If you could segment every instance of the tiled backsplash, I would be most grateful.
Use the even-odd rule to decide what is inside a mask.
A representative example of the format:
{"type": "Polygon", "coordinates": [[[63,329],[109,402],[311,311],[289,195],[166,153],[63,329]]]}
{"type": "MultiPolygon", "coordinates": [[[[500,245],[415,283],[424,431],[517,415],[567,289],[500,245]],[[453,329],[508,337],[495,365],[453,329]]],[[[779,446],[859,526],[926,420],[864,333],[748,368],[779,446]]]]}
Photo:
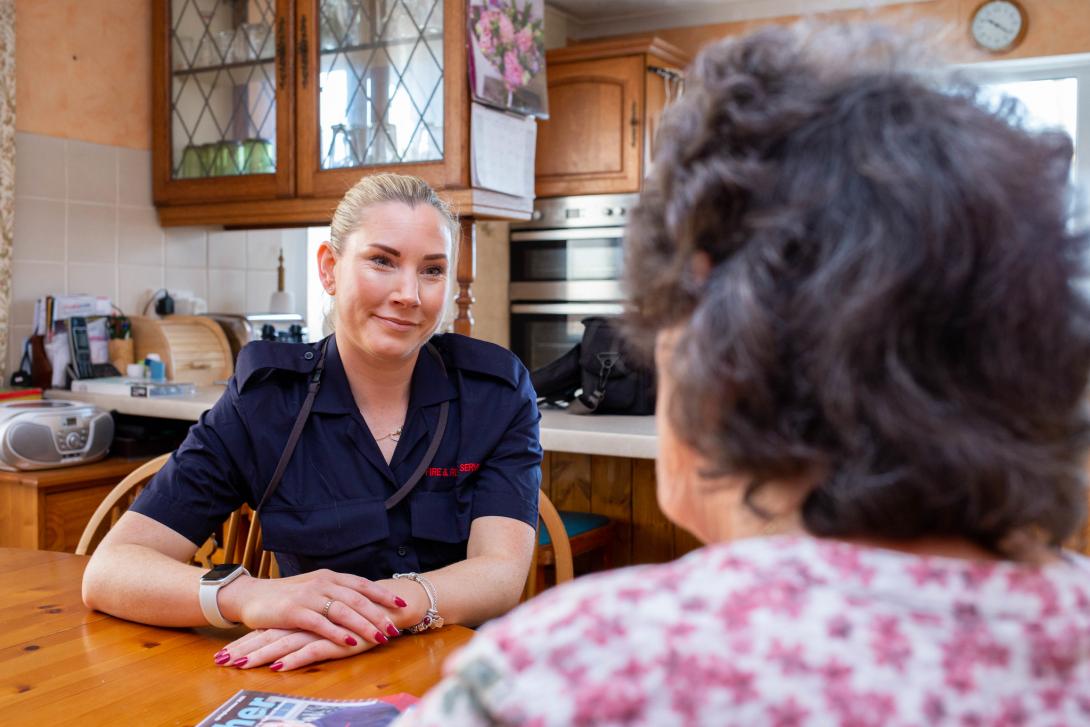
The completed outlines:
{"type": "Polygon", "coordinates": [[[298,313],[305,313],[306,230],[221,231],[215,228],[160,228],[151,200],[150,152],[20,132],[16,136],[16,198],[9,372],[17,366],[23,340],[30,334],[34,302],[46,294],[92,294],[109,296],[126,314],[140,314],[154,290],[187,291],[207,301],[209,311],[234,313],[266,311],[277,281],[277,255],[284,247],[287,289],[293,292],[298,313]]]}

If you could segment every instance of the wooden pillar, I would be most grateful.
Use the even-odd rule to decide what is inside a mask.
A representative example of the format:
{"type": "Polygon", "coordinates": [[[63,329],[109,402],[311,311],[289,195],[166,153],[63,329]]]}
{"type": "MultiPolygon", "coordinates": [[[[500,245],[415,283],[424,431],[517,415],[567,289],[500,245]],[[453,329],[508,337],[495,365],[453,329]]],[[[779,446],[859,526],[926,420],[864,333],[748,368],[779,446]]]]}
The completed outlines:
{"type": "Polygon", "coordinates": [[[461,226],[457,268],[457,273],[458,294],[455,300],[458,308],[458,313],[453,325],[455,333],[472,336],[473,322],[471,307],[475,301],[471,288],[475,278],[476,260],[475,221],[471,218],[462,218],[460,222],[461,226]]]}

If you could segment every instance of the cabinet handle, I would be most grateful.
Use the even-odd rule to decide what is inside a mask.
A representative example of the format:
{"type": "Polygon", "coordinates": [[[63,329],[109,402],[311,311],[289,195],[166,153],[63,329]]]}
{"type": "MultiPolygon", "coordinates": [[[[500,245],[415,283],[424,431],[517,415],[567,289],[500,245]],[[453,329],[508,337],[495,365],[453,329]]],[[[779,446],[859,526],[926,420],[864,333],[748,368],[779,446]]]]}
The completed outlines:
{"type": "Polygon", "coordinates": [[[300,56],[301,72],[301,82],[304,89],[307,87],[309,78],[309,46],[307,30],[307,17],[304,13],[301,17],[300,39],[298,48],[300,56]]]}
{"type": "Polygon", "coordinates": [[[635,148],[637,141],[637,132],[639,124],[637,103],[633,101],[632,108],[632,114],[630,119],[631,135],[631,145],[635,148]]]}
{"type": "Polygon", "coordinates": [[[285,90],[287,80],[286,51],[286,39],[285,18],[281,16],[278,23],[276,46],[276,53],[277,59],[279,87],[281,91],[285,90]]]}

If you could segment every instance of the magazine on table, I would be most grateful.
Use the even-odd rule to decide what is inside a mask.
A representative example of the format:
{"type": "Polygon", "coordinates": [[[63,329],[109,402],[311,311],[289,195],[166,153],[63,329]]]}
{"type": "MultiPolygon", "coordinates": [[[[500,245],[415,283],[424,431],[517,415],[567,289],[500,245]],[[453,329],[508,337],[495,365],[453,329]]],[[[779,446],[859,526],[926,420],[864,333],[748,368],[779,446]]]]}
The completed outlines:
{"type": "Polygon", "coordinates": [[[414,696],[403,693],[365,700],[345,700],[313,698],[250,690],[239,690],[195,727],[221,727],[245,725],[255,727],[297,727],[311,725],[322,727],[383,727],[391,722],[418,699],[414,696]]]}

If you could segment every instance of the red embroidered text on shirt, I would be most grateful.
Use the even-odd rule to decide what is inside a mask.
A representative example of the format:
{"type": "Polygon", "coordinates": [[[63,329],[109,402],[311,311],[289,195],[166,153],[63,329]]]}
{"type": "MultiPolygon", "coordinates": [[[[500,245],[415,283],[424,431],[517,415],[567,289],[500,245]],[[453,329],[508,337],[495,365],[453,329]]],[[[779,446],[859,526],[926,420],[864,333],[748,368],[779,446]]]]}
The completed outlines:
{"type": "Polygon", "coordinates": [[[430,467],[427,471],[427,477],[455,477],[462,473],[471,473],[477,471],[480,467],[479,463],[463,463],[455,467],[430,467]]]}

